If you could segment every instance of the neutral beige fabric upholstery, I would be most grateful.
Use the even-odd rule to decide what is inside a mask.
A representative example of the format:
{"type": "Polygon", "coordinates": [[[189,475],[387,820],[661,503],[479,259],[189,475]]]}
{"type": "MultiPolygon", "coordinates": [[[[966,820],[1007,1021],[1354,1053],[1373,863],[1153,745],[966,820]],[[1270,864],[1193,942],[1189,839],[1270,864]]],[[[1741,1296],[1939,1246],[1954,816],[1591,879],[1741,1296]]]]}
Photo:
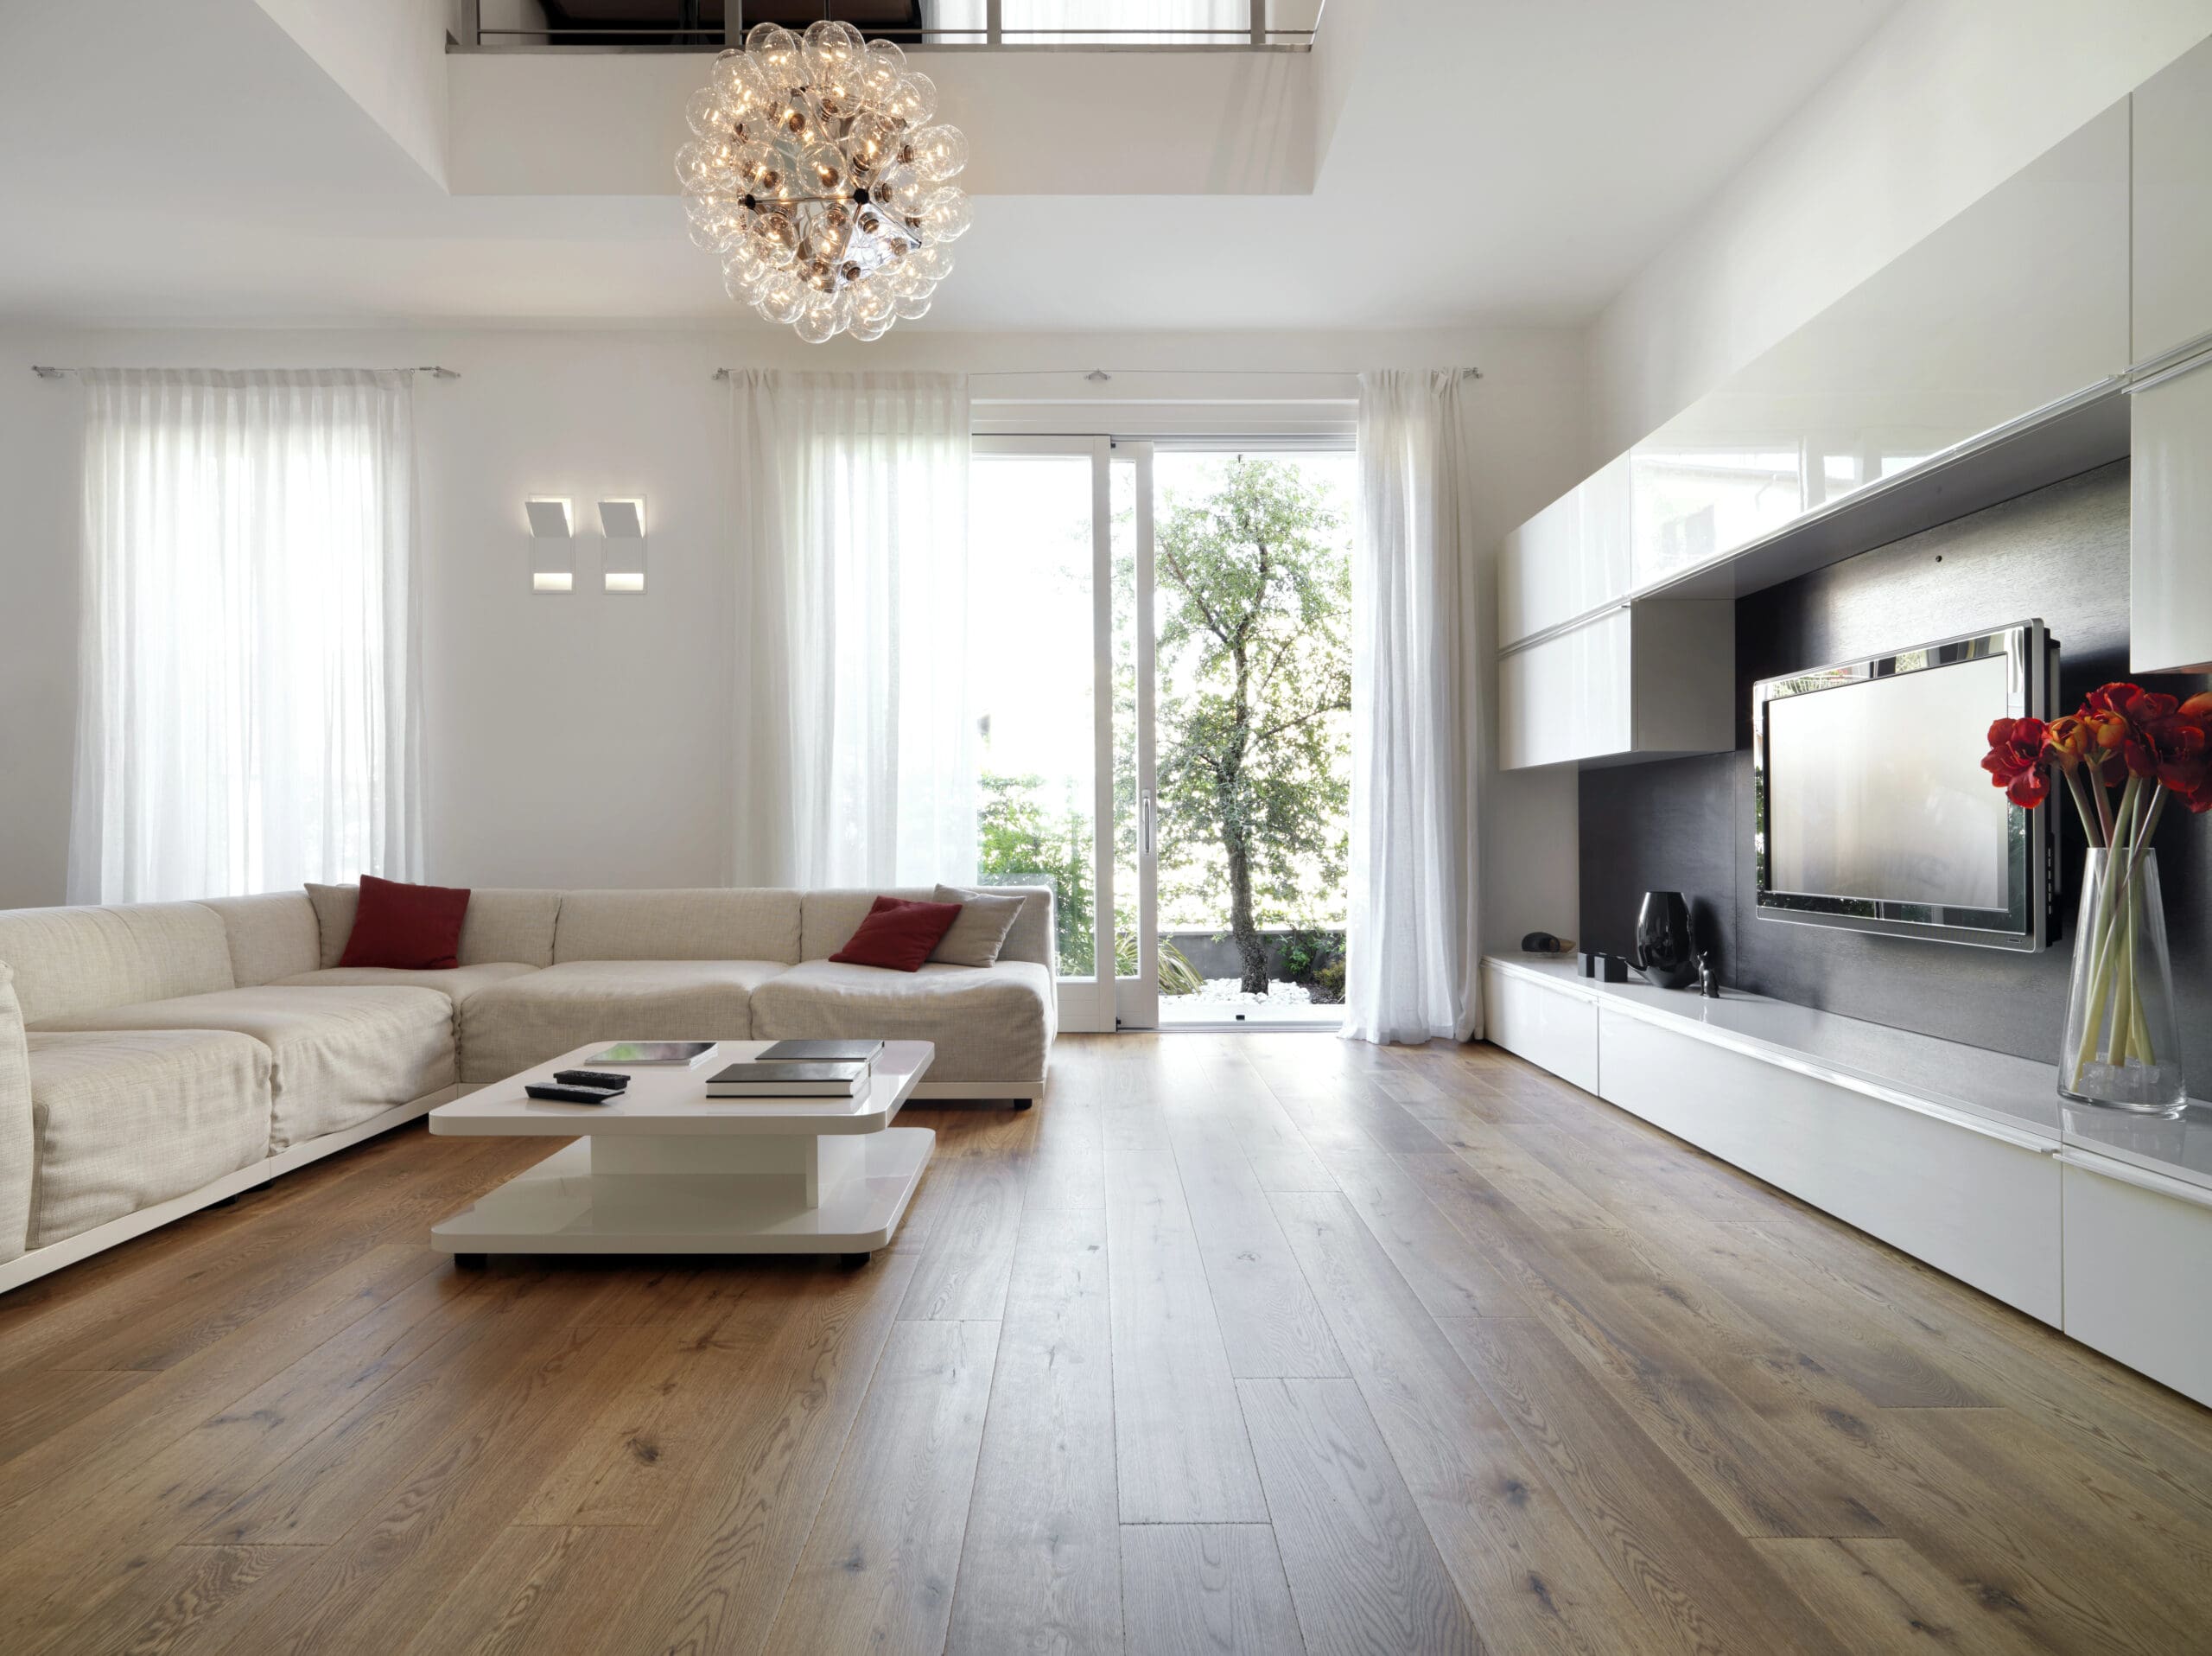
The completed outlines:
{"type": "Polygon", "coordinates": [[[271,1131],[271,1054],[261,1042],[239,1034],[166,1029],[101,1033],[33,1033],[27,1038],[38,1148],[38,1174],[29,1226],[30,1246],[41,1247],[192,1190],[265,1157],[271,1131]]]}
{"type": "MultiPolygon", "coordinates": [[[[501,963],[542,966],[552,964],[555,927],[563,894],[556,890],[530,889],[485,889],[472,891],[456,954],[461,966],[501,963]]],[[[309,884],[305,888],[317,915],[322,969],[336,968],[344,952],[358,909],[359,886],[309,884]]],[[[295,971],[313,970],[314,963],[305,963],[295,971]]]]}
{"type": "Polygon", "coordinates": [[[454,1083],[452,1002],[432,990],[399,987],[312,988],[267,985],[104,1009],[36,1022],[38,1029],[227,1029],[255,1037],[273,1053],[273,1113],[268,1149],[273,1152],[354,1124],[454,1083]]]}
{"type": "Polygon", "coordinates": [[[303,892],[278,892],[258,895],[202,900],[203,905],[217,913],[225,927],[235,985],[244,987],[272,982],[315,969],[320,960],[319,930],[314,905],[303,892]]]}
{"type": "Polygon", "coordinates": [[[473,994],[496,983],[530,974],[537,968],[514,963],[486,963],[443,970],[419,970],[363,967],[309,971],[278,980],[283,986],[404,987],[434,989],[444,994],[453,1002],[457,1019],[459,1004],[473,994]]]}
{"type": "Polygon", "coordinates": [[[779,961],[607,960],[569,962],[493,985],[471,996],[461,1006],[462,1080],[476,1084],[500,1080],[588,1041],[632,1039],[747,1040],[752,1034],[750,1000],[759,986],[786,969],[779,961]]]}
{"type": "Polygon", "coordinates": [[[773,889],[698,889],[575,891],[563,894],[555,942],[556,962],[632,960],[796,961],[800,933],[800,897],[795,891],[773,889]]]}
{"type": "Polygon", "coordinates": [[[1025,900],[1020,895],[939,885],[934,889],[933,901],[959,903],[962,911],[927,959],[933,963],[980,967],[995,965],[1011,929],[1021,914],[1025,900]]]}
{"type": "Polygon", "coordinates": [[[27,1024],[106,1005],[157,1000],[234,987],[229,946],[223,921],[213,910],[195,901],[0,911],[0,959],[15,968],[16,989],[27,1024]]]}
{"type": "Polygon", "coordinates": [[[25,1035],[20,1008],[12,987],[12,969],[0,963],[0,1264],[22,1253],[29,1225],[34,1150],[32,1094],[25,1035]]]}
{"type": "MultiPolygon", "coordinates": [[[[809,961],[820,960],[842,949],[865,917],[878,895],[917,901],[936,901],[936,886],[823,889],[802,894],[803,918],[799,959],[809,961]]],[[[1037,887],[993,888],[994,891],[1025,898],[1024,908],[1007,934],[1000,955],[1001,961],[1033,961],[1052,968],[1055,960],[1050,890],[1037,887]]]]}
{"type": "Polygon", "coordinates": [[[757,1039],[882,1037],[935,1041],[937,1053],[926,1081],[1024,1081],[1042,1080],[1056,1023],[1054,986],[1046,968],[1034,962],[1003,960],[991,969],[929,965],[912,973],[812,959],[777,976],[757,990],[752,998],[753,1035],[757,1039]]]}

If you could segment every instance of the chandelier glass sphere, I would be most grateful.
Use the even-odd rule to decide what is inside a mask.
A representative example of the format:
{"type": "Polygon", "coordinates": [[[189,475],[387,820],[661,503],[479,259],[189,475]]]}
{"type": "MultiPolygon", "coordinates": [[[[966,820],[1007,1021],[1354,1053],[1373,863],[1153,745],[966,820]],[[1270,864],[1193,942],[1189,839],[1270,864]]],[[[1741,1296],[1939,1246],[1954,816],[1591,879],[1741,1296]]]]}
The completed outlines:
{"type": "Polygon", "coordinates": [[[931,124],[938,92],[929,76],[906,67],[904,52],[891,41],[868,41],[852,24],[823,19],[799,35],[764,22],[715,61],[711,82],[691,97],[686,115],[694,137],[676,156],[694,244],[721,255],[726,292],[817,344],[848,330],[861,341],[879,339],[899,319],[925,315],[936,287],[953,266],[949,247],[972,223],[969,196],[951,183],[967,164],[968,142],[956,127],[931,124]]]}

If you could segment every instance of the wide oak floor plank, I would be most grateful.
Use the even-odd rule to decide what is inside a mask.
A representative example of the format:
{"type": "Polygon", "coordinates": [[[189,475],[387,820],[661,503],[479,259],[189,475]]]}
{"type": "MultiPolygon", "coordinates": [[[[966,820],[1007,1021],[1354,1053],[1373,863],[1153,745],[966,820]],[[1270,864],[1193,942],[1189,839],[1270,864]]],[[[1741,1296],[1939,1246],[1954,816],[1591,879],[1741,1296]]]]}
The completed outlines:
{"type": "Polygon", "coordinates": [[[1270,1656],[1301,1656],[1306,1650],[1272,1530],[1264,1525],[1128,1525],[1122,1540],[1123,1587],[1129,1649],[1156,1656],[1238,1656],[1239,1653],[1268,1653],[1270,1656]]]}
{"type": "Polygon", "coordinates": [[[1175,1163],[1168,1151],[1108,1151],[1105,1160],[1117,1477],[1121,1516],[1124,1522],[1265,1522],[1267,1513],[1238,1405],[1229,1360],[1175,1163]]]}
{"type": "Polygon", "coordinates": [[[767,1645],[775,1651],[874,1651],[923,1656],[944,1649],[999,1334],[996,1322],[901,1322],[891,1333],[838,1471],[817,1514],[767,1645]]]}
{"type": "Polygon", "coordinates": [[[1122,1539],[1112,1423],[1114,1405],[1103,1207],[1046,1206],[1032,1201],[1026,1209],[1011,1277],[954,1603],[950,1648],[979,1656],[1050,1650],[1068,1656],[1107,1656],[1122,1649],[1122,1539]]]}
{"type": "Polygon", "coordinates": [[[1239,1388],[1268,1498],[1278,1545],[1309,1656],[1366,1652],[1435,1653],[1435,1656],[1466,1656],[1484,1646],[1356,1385],[1348,1380],[1243,1380],[1239,1388]]]}

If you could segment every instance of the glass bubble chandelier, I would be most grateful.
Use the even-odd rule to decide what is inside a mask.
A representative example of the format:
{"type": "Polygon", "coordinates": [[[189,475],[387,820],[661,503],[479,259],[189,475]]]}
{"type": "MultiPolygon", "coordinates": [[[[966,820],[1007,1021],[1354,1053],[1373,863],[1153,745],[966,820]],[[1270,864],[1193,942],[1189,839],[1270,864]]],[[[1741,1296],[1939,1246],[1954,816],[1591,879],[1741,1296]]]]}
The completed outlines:
{"type": "Polygon", "coordinates": [[[952,264],[948,246],[969,227],[973,213],[967,194],[950,183],[967,164],[968,142],[956,127],[931,124],[938,92],[928,75],[909,69],[897,44],[868,41],[851,24],[823,18],[799,35],[764,22],[715,61],[710,84],[693,95],[686,110],[693,137],[675,158],[695,245],[720,253],[727,293],[817,344],[847,331],[867,341],[881,337],[899,318],[919,319],[952,264]]]}

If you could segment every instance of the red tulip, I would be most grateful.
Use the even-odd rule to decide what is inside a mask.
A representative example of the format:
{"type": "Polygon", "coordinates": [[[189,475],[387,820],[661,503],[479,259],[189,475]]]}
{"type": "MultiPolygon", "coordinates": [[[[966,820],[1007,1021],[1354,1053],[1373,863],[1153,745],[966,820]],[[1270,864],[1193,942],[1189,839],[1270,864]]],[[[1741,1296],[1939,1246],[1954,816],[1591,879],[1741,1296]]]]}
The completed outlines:
{"type": "Polygon", "coordinates": [[[2045,746],[2048,728],[2041,719],[1997,719],[1988,729],[1989,750],[1980,763],[1992,775],[1993,785],[2003,787],[2012,804],[2031,809],[2042,804],[2049,793],[2050,778],[2046,766],[2045,746]]]}
{"type": "Polygon", "coordinates": [[[2182,703],[2169,724],[2190,729],[2195,734],[2191,737],[2170,736],[2172,744],[2194,755],[2194,771],[2185,764],[2177,765],[2171,780],[2164,772],[2159,779],[2176,792],[2191,813],[2201,814],[2212,811],[2212,692],[2202,692],[2182,703]]]}

